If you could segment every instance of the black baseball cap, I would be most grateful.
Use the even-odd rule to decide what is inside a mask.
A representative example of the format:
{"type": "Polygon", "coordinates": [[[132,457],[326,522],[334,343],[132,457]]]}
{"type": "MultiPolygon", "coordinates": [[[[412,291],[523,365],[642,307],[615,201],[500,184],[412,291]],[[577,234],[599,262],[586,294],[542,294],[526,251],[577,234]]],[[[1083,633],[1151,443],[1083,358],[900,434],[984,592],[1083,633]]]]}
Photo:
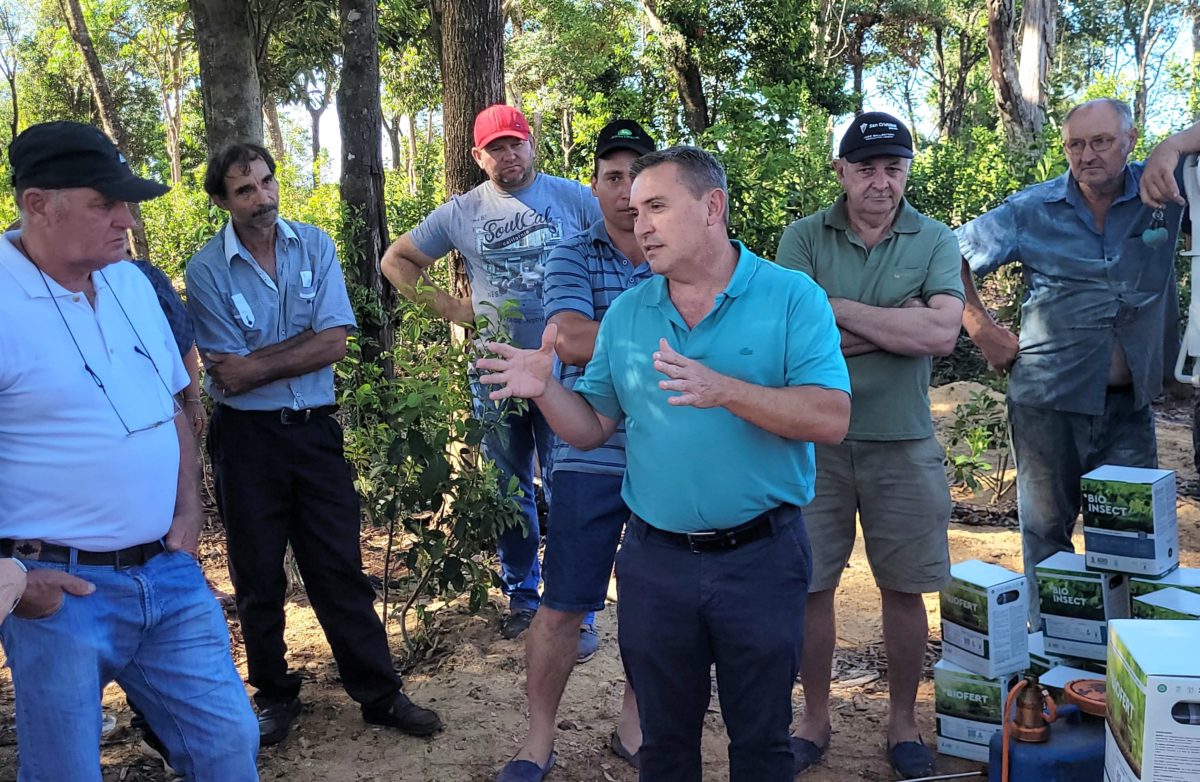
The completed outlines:
{"type": "Polygon", "coordinates": [[[607,124],[598,134],[595,156],[598,159],[617,149],[627,149],[635,152],[639,155],[644,155],[655,151],[657,147],[655,140],[635,121],[626,119],[619,119],[607,124]]]}
{"type": "Polygon", "coordinates": [[[33,125],[18,135],[10,144],[8,150],[14,189],[33,187],[50,189],[91,188],[112,199],[128,202],[141,202],[161,196],[170,190],[168,186],[136,176],[131,170],[125,157],[105,134],[93,126],[69,121],[57,121],[33,125]]]}
{"type": "Polygon", "coordinates": [[[858,163],[873,157],[892,156],[911,159],[913,155],[913,146],[911,134],[903,122],[891,115],[881,112],[868,112],[855,117],[840,141],[838,154],[840,158],[852,163],[858,163]]]}

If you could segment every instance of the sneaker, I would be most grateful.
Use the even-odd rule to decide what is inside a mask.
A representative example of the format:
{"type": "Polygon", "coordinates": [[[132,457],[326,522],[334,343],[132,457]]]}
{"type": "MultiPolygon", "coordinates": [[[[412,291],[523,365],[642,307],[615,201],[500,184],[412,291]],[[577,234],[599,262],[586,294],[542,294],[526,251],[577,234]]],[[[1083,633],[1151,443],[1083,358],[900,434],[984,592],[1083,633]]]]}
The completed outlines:
{"type": "Polygon", "coordinates": [[[276,702],[260,705],[258,713],[258,718],[260,733],[260,746],[270,746],[281,742],[289,733],[292,724],[301,711],[301,701],[297,698],[292,698],[286,701],[276,702]]]}
{"type": "Polygon", "coordinates": [[[536,609],[528,608],[512,610],[502,621],[500,632],[503,638],[509,640],[515,639],[528,629],[536,613],[536,609]]]}
{"type": "Polygon", "coordinates": [[[371,724],[395,728],[407,734],[420,737],[433,735],[443,729],[443,724],[436,712],[416,705],[403,692],[399,692],[389,708],[384,711],[373,711],[363,708],[363,719],[371,724]]]}
{"type": "Polygon", "coordinates": [[[585,624],[580,627],[577,664],[582,664],[587,662],[594,657],[598,649],[599,641],[599,637],[594,624],[585,624]]]}

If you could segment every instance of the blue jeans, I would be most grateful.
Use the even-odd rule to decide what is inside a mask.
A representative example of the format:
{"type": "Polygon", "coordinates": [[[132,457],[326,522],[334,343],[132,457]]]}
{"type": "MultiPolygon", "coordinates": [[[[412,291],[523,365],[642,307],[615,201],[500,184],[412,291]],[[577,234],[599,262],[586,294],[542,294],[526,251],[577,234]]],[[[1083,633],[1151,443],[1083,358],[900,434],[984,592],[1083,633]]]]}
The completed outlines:
{"type": "Polygon", "coordinates": [[[1036,629],[1039,618],[1034,575],[1037,563],[1060,551],[1074,551],[1071,538],[1081,507],[1081,479],[1084,474],[1104,464],[1144,467],[1157,467],[1157,451],[1152,407],[1134,408],[1132,392],[1108,394],[1104,413],[1100,415],[1075,414],[1009,403],[1008,408],[1014,458],[1017,470],[1017,500],[1022,539],[1024,569],[1030,584],[1030,617],[1036,629]]]}
{"type": "Polygon", "coordinates": [[[473,404],[475,417],[485,422],[498,421],[503,414],[503,424],[486,435],[483,441],[483,454],[494,461],[500,473],[500,485],[503,492],[512,477],[516,476],[521,494],[517,499],[529,529],[511,528],[499,535],[496,544],[505,594],[509,596],[510,610],[536,609],[540,602],[539,592],[540,570],[538,559],[540,529],[534,486],[535,454],[547,503],[551,500],[550,480],[551,466],[550,461],[554,435],[541,413],[531,401],[523,413],[511,412],[513,403],[509,400],[499,403],[487,400],[487,389],[473,382],[473,404]]]}
{"type": "Polygon", "coordinates": [[[730,550],[696,553],[651,535],[645,522],[631,518],[617,559],[619,646],[626,673],[638,699],[643,737],[639,757],[642,782],[701,782],[701,737],[711,691],[711,667],[715,662],[719,699],[730,741],[728,750],[731,782],[792,782],[794,761],[788,734],[792,717],[792,689],[799,669],[811,562],[809,545],[800,510],[787,505],[771,512],[771,535],[730,550]]]}
{"type": "Polygon", "coordinates": [[[245,782],[258,779],[255,762],[258,746],[258,725],[229,651],[229,636],[221,610],[209,592],[199,565],[187,553],[161,553],[139,567],[122,569],[25,561],[30,570],[57,567],[96,585],[95,593],[80,597],[65,595],[62,606],[49,617],[33,620],[10,617],[0,628],[0,634],[14,683],[19,757],[18,782],[100,782],[100,692],[114,679],[144,715],[169,752],[169,763],[188,779],[198,782],[245,782]]]}

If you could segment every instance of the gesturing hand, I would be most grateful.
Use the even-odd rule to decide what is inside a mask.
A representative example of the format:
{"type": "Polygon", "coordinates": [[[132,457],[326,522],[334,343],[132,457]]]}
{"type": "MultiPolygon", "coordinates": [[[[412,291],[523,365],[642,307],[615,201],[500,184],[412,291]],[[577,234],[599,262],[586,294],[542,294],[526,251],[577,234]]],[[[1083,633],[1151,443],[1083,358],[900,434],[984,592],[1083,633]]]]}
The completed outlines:
{"type": "Polygon", "coordinates": [[[659,344],[659,350],[654,353],[654,368],[671,379],[659,381],[659,388],[666,391],[679,391],[679,395],[668,397],[669,404],[680,406],[691,406],[699,408],[712,408],[725,404],[726,392],[729,378],[712,370],[701,363],[683,356],[670,347],[665,338],[661,338],[659,344]]]}
{"type": "Polygon", "coordinates": [[[511,397],[535,399],[543,395],[552,375],[554,360],[554,346],[557,335],[557,325],[549,324],[542,334],[541,346],[537,349],[521,349],[503,343],[489,342],[487,348],[500,357],[476,360],[476,367],[489,373],[479,377],[482,383],[502,386],[488,395],[491,400],[498,401],[511,397]]]}
{"type": "Polygon", "coordinates": [[[1173,146],[1164,141],[1156,147],[1147,158],[1139,184],[1139,196],[1146,205],[1156,209],[1162,209],[1169,201],[1183,206],[1187,203],[1180,193],[1174,174],[1181,153],[1173,146]]]}

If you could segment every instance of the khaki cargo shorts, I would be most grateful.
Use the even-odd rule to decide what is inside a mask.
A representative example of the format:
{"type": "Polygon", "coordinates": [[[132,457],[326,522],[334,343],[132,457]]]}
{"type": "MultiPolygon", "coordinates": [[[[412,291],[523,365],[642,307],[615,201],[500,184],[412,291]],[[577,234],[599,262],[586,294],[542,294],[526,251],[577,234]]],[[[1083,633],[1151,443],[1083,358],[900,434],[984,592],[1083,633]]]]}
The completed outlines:
{"type": "Polygon", "coordinates": [[[948,483],[943,464],[944,450],[933,436],[924,439],[896,441],[845,441],[838,445],[816,445],[815,499],[803,510],[812,550],[813,570],[809,593],[835,589],[850,557],[856,539],[856,513],[863,532],[868,561],[878,587],[904,593],[938,592],[948,581],[950,561],[947,532],[951,509],[948,483]]]}

